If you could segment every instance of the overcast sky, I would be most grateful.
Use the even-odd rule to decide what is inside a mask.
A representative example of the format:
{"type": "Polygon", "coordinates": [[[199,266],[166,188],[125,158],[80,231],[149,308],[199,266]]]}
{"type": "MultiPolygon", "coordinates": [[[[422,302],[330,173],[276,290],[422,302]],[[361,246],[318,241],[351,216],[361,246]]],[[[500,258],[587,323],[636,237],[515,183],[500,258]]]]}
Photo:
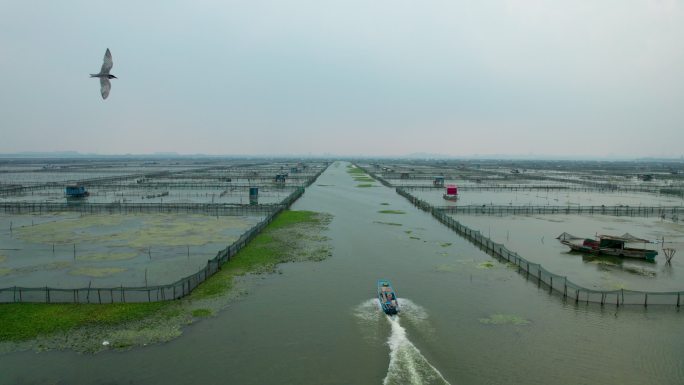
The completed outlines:
{"type": "Polygon", "coordinates": [[[679,157],[684,153],[684,2],[673,0],[484,0],[462,1],[349,0],[139,1],[1,1],[0,6],[0,153],[28,151],[73,151],[107,154],[168,152],[238,155],[245,154],[280,154],[401,155],[419,152],[459,156],[484,155],[679,157]],[[101,100],[98,81],[87,76],[99,71],[105,49],[110,48],[114,60],[112,90],[108,100],[101,100]]]}

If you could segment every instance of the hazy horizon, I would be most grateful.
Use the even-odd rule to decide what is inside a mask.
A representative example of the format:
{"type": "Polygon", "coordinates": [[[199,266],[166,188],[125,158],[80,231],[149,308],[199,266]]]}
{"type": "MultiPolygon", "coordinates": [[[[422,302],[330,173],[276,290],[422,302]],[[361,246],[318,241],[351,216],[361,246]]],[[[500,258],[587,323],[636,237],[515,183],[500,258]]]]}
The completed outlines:
{"type": "Polygon", "coordinates": [[[251,2],[227,1],[116,3],[77,1],[62,3],[43,1],[3,2],[0,6],[0,68],[4,86],[0,96],[1,153],[73,151],[106,155],[167,153],[237,156],[282,155],[398,157],[421,153],[452,157],[617,158],[678,158],[682,157],[684,106],[684,4],[677,1],[563,1],[550,3],[530,0],[458,1],[288,1],[267,0],[251,2]],[[112,89],[108,100],[101,100],[98,81],[87,76],[99,70],[105,50],[109,47],[114,59],[112,89]]]}

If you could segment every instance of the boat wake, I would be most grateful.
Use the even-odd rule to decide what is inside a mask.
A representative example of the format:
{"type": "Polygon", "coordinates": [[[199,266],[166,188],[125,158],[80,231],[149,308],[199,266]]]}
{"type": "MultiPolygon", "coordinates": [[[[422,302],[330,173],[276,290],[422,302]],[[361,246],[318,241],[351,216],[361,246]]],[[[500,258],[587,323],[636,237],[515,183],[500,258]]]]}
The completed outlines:
{"type": "Polygon", "coordinates": [[[369,327],[373,324],[379,326],[383,322],[388,322],[391,327],[391,333],[387,341],[390,351],[390,360],[386,377],[383,380],[383,385],[396,385],[400,384],[421,385],[431,385],[435,384],[451,385],[434,366],[430,364],[420,351],[408,338],[406,329],[399,322],[404,320],[418,327],[427,327],[427,313],[422,307],[405,298],[399,298],[401,313],[395,316],[386,316],[382,311],[376,298],[365,301],[357,307],[355,313],[358,319],[369,327]]]}

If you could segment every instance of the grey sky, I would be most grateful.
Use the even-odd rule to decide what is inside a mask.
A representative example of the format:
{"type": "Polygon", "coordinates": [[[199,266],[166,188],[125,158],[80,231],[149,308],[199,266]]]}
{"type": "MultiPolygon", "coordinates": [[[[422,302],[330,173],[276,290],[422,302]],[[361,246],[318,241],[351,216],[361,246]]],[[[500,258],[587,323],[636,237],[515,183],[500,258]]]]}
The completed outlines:
{"type": "Polygon", "coordinates": [[[90,1],[4,1],[0,2],[0,152],[73,150],[106,154],[166,152],[220,154],[359,154],[398,155],[421,152],[462,156],[478,154],[597,156],[655,156],[678,157],[684,153],[684,3],[679,1],[635,0],[486,1],[325,0],[173,1],[98,2],[90,1]],[[98,71],[106,48],[110,48],[114,59],[112,90],[106,102],[99,96],[99,81],[87,76],[98,71]]]}

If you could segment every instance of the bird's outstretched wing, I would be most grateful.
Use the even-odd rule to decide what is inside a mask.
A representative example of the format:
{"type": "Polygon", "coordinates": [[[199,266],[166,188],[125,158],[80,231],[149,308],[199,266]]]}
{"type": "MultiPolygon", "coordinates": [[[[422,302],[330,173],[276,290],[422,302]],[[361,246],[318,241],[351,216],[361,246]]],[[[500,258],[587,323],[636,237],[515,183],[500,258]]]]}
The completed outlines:
{"type": "Polygon", "coordinates": [[[101,68],[100,74],[109,74],[110,71],[113,66],[113,62],[111,53],[109,49],[107,49],[105,55],[104,54],[103,64],[101,68]]]}
{"type": "Polygon", "coordinates": [[[103,99],[106,99],[108,96],[111,88],[111,84],[108,78],[104,77],[100,77],[101,90],[101,94],[103,99]]]}

